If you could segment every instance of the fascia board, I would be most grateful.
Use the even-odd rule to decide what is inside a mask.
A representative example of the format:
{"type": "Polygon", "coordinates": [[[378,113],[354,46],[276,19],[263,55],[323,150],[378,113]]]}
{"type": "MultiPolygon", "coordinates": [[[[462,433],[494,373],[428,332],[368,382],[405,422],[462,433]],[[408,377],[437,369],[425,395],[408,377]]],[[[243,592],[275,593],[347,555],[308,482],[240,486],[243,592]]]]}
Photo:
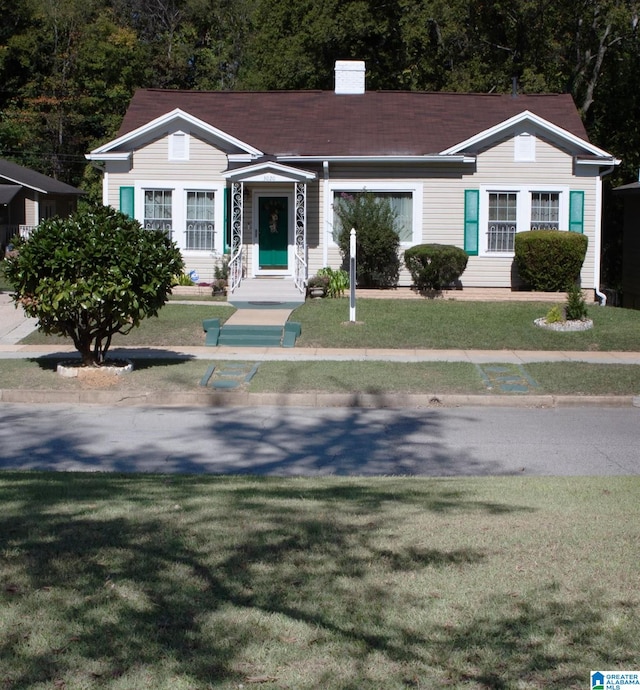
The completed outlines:
{"type": "Polygon", "coordinates": [[[337,163],[355,163],[359,162],[380,163],[476,163],[476,157],[469,155],[445,155],[438,154],[434,155],[416,156],[407,155],[371,156],[278,156],[278,161],[289,162],[308,162],[321,163],[325,161],[337,163]]]}
{"type": "Polygon", "coordinates": [[[576,157],[576,165],[592,166],[596,166],[600,167],[605,166],[617,166],[621,164],[621,160],[611,156],[606,157],[608,158],[595,160],[593,159],[581,159],[580,157],[576,157]]]}
{"type": "Polygon", "coordinates": [[[97,159],[103,154],[140,138],[146,138],[157,130],[165,127],[170,123],[181,120],[198,129],[208,136],[220,139],[255,156],[260,156],[263,152],[236,138],[212,126],[178,108],[161,116],[132,131],[125,134],[89,152],[93,159],[97,159]]]}
{"type": "Polygon", "coordinates": [[[470,147],[495,137],[506,131],[512,126],[526,122],[534,124],[559,138],[585,150],[590,154],[610,159],[611,155],[605,151],[559,127],[527,110],[479,133],[441,152],[444,155],[456,154],[470,147]]]}
{"type": "Polygon", "coordinates": [[[87,160],[110,161],[125,161],[131,159],[132,151],[124,151],[126,152],[108,153],[97,154],[93,152],[84,155],[87,160]]]}

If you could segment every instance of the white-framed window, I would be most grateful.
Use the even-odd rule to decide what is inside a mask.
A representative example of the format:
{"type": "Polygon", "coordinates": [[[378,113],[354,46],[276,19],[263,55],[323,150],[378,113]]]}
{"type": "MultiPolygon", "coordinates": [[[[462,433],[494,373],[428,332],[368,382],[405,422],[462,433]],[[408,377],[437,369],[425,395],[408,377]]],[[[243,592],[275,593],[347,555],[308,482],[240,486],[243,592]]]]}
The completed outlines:
{"type": "Polygon", "coordinates": [[[569,230],[569,190],[563,187],[530,186],[498,187],[485,186],[481,188],[480,229],[480,254],[489,255],[513,255],[515,234],[522,231],[546,229],[569,230]]]}
{"type": "Polygon", "coordinates": [[[489,204],[487,230],[487,252],[513,252],[515,235],[517,228],[517,206],[518,194],[514,192],[489,192],[488,199],[489,204]]]}
{"type": "Polygon", "coordinates": [[[186,215],[185,248],[189,250],[201,250],[214,251],[215,225],[215,192],[209,190],[193,191],[188,190],[186,202],[187,210],[186,215]]]}
{"type": "Polygon", "coordinates": [[[347,199],[363,193],[371,193],[378,199],[389,203],[395,214],[395,227],[402,245],[408,246],[422,241],[422,185],[411,183],[405,184],[363,181],[355,183],[334,182],[329,185],[330,205],[329,222],[329,234],[333,244],[337,244],[338,237],[342,229],[336,209],[343,199],[347,199]]]}
{"type": "Polygon", "coordinates": [[[171,161],[189,161],[189,135],[186,133],[181,131],[177,131],[169,135],[169,148],[168,159],[171,161]]]}
{"type": "Polygon", "coordinates": [[[144,192],[144,210],[143,227],[147,229],[162,230],[171,238],[173,227],[172,221],[173,215],[172,194],[172,190],[162,189],[146,189],[144,192]]]}
{"type": "Polygon", "coordinates": [[[560,192],[531,192],[531,219],[530,230],[560,229],[559,225],[560,213],[560,192]]]}
{"type": "Polygon", "coordinates": [[[135,182],[135,217],[148,229],[162,229],[175,241],[179,249],[189,253],[212,252],[222,252],[224,245],[224,183],[178,182],[167,189],[166,182],[148,180],[135,182]]]}

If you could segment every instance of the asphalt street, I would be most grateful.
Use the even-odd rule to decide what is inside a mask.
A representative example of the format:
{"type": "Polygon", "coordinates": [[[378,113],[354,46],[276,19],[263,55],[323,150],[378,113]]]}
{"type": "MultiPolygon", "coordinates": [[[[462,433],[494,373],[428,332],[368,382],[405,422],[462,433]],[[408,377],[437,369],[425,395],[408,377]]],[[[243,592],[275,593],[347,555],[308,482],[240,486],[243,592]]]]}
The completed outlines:
{"type": "Polygon", "coordinates": [[[514,475],[634,475],[640,473],[640,408],[508,408],[478,407],[426,409],[288,408],[273,407],[239,408],[124,408],[76,405],[49,405],[1,404],[0,409],[0,469],[76,471],[245,474],[284,476],[350,475],[481,476],[514,475]]]}

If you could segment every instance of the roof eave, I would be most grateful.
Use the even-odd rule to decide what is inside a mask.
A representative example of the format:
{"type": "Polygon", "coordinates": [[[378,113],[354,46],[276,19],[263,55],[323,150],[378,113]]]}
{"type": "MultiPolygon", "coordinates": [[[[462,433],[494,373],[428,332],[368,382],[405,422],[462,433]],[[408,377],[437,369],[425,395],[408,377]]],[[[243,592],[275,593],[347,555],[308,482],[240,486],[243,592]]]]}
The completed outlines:
{"type": "Polygon", "coordinates": [[[132,151],[124,151],[126,152],[104,153],[98,153],[92,152],[88,154],[84,154],[86,159],[92,161],[126,161],[130,159],[132,155],[132,151]]]}
{"type": "Polygon", "coordinates": [[[323,163],[324,161],[338,163],[357,163],[361,162],[376,163],[458,163],[472,164],[476,162],[476,157],[468,155],[446,155],[437,154],[433,155],[363,155],[341,156],[330,155],[326,156],[312,155],[281,155],[277,157],[278,161],[289,162],[323,163]]]}
{"type": "Polygon", "coordinates": [[[612,156],[608,156],[600,158],[580,158],[578,155],[575,159],[576,165],[592,166],[603,167],[617,166],[621,164],[621,160],[616,158],[612,156]]]}

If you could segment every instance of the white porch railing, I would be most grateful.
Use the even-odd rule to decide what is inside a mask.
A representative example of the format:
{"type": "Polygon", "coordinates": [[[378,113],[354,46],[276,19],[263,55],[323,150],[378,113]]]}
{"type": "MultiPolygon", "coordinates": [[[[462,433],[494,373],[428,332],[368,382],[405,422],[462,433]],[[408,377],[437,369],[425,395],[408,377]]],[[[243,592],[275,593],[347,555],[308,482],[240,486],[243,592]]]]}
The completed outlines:
{"type": "Polygon", "coordinates": [[[243,273],[243,249],[241,245],[239,250],[231,254],[228,266],[229,273],[228,274],[228,290],[231,294],[239,287],[242,281],[243,273]]]}

